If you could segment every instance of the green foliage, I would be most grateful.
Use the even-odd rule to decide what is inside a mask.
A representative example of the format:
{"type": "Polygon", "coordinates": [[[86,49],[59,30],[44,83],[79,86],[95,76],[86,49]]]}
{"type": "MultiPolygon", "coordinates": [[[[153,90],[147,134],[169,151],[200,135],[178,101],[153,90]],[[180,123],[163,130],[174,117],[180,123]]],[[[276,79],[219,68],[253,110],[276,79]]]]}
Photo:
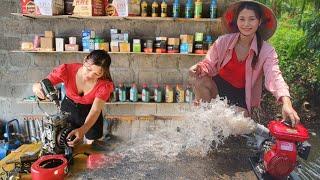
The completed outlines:
{"type": "Polygon", "coordinates": [[[318,13],[318,16],[310,16],[304,23],[304,29],[297,29],[297,20],[291,19],[287,16],[283,16],[280,20],[278,30],[271,40],[271,42],[276,49],[279,56],[281,70],[286,81],[290,87],[291,94],[296,105],[301,105],[304,101],[308,101],[314,104],[318,104],[320,100],[320,33],[320,18],[318,13]]]}

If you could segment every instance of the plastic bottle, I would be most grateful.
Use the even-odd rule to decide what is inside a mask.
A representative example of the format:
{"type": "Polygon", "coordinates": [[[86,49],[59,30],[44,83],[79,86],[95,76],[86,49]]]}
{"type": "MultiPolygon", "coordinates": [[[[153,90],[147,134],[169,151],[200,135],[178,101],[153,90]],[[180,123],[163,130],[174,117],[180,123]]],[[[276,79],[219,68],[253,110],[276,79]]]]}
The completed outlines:
{"type": "Polygon", "coordinates": [[[183,103],[185,98],[185,95],[183,94],[185,94],[182,86],[178,84],[176,86],[176,102],[179,103],[183,103]]]}
{"type": "Polygon", "coordinates": [[[159,15],[159,10],[158,12],[159,6],[159,5],[157,1],[155,0],[154,0],[152,4],[152,17],[158,17],[159,15]]]}
{"type": "Polygon", "coordinates": [[[142,101],[145,102],[149,102],[150,100],[150,94],[149,90],[147,86],[148,85],[144,83],[143,85],[142,94],[142,101]]]}
{"type": "Polygon", "coordinates": [[[175,0],[173,4],[173,17],[175,18],[179,18],[180,16],[180,1],[179,0],[175,0]]]}
{"type": "Polygon", "coordinates": [[[216,18],[217,6],[217,0],[212,0],[210,6],[210,17],[211,19],[215,19],[216,18]]]}
{"type": "Polygon", "coordinates": [[[161,4],[161,17],[167,17],[167,4],[166,0],[163,0],[161,4]]]}
{"type": "Polygon", "coordinates": [[[201,0],[196,0],[195,5],[194,14],[194,18],[201,18],[202,14],[202,8],[203,4],[201,0]]]}
{"type": "Polygon", "coordinates": [[[141,16],[143,17],[147,17],[147,14],[148,4],[146,0],[143,0],[141,3],[141,16]]]}
{"type": "Polygon", "coordinates": [[[168,103],[173,103],[173,90],[170,85],[166,85],[165,88],[165,102],[168,103]]]}
{"type": "Polygon", "coordinates": [[[193,4],[192,0],[188,0],[185,6],[185,18],[192,18],[193,16],[193,4]]]}
{"type": "Polygon", "coordinates": [[[162,92],[160,88],[159,89],[159,84],[155,84],[154,89],[154,101],[158,103],[162,102],[162,92]]]}
{"type": "Polygon", "coordinates": [[[119,101],[121,102],[125,102],[126,100],[126,89],[122,83],[120,83],[119,86],[119,101]]]}
{"type": "Polygon", "coordinates": [[[129,98],[131,102],[137,102],[138,100],[138,92],[137,87],[135,83],[132,83],[132,85],[130,89],[130,98],[129,98]]]}
{"type": "Polygon", "coordinates": [[[195,97],[194,92],[193,92],[191,87],[189,86],[191,85],[187,85],[187,87],[185,91],[185,102],[188,103],[192,103],[195,97]]]}
{"type": "Polygon", "coordinates": [[[114,92],[113,90],[111,102],[117,102],[119,99],[119,88],[117,87],[115,87],[114,92]]]}

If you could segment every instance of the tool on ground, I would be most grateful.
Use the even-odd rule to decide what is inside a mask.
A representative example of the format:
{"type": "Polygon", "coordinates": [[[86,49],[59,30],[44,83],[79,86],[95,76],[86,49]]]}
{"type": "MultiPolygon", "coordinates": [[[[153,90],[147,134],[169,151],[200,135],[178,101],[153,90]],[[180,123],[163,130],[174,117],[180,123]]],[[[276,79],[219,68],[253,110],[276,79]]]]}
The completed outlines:
{"type": "Polygon", "coordinates": [[[2,159],[9,153],[13,150],[17,149],[22,143],[23,137],[22,139],[22,134],[19,122],[17,119],[14,119],[9,121],[5,123],[4,143],[0,144],[0,159],[2,159]],[[11,130],[10,125],[13,125],[13,131],[12,133],[11,130]],[[16,123],[16,127],[12,124],[16,123]],[[14,128],[15,127],[17,128],[14,128]],[[14,130],[15,129],[17,130],[14,130]]]}
{"type": "Polygon", "coordinates": [[[255,149],[257,153],[256,156],[252,157],[249,159],[253,169],[256,175],[259,180],[274,179],[296,179],[293,170],[298,166],[297,155],[304,159],[307,159],[311,148],[311,146],[307,141],[309,138],[308,130],[301,124],[297,124],[295,127],[291,127],[291,124],[286,121],[278,121],[274,120],[270,121],[267,128],[260,124],[257,124],[257,127],[253,137],[251,136],[246,136],[247,140],[247,144],[255,149]]]}

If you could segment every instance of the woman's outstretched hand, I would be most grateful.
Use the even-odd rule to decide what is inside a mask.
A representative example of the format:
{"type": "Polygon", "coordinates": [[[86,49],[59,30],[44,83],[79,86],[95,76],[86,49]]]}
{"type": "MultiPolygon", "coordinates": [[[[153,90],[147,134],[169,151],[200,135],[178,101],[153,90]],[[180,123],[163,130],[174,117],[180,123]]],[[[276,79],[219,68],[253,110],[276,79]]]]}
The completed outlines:
{"type": "Polygon", "coordinates": [[[75,129],[70,132],[67,137],[67,140],[68,146],[73,147],[83,140],[83,138],[86,132],[85,131],[82,127],[75,129]]]}
{"type": "Polygon", "coordinates": [[[282,115],[284,120],[291,120],[292,124],[292,128],[293,127],[300,122],[300,119],[296,111],[293,109],[291,101],[289,97],[282,97],[282,99],[281,99],[283,103],[282,110],[282,115]]]}
{"type": "Polygon", "coordinates": [[[199,65],[197,64],[192,66],[189,68],[189,75],[192,77],[196,78],[200,77],[201,73],[201,69],[199,65]]]}
{"type": "Polygon", "coordinates": [[[33,84],[33,85],[32,89],[34,93],[37,97],[41,99],[45,99],[45,96],[42,90],[41,84],[40,83],[37,83],[33,84]]]}

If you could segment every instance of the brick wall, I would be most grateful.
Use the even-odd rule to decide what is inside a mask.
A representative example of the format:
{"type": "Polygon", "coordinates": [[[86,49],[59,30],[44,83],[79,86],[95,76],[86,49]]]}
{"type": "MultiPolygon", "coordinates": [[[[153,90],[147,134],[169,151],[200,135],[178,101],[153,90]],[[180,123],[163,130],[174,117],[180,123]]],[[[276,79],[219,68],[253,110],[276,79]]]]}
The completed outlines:
{"type": "MultiPolygon", "coordinates": [[[[159,21],[155,22],[151,21],[88,20],[78,19],[34,19],[9,15],[13,12],[20,12],[20,0],[2,0],[0,8],[0,65],[0,120],[8,120],[14,118],[21,118],[21,114],[39,113],[38,107],[34,104],[26,104],[20,103],[21,99],[33,94],[31,88],[33,83],[45,77],[53,67],[63,63],[81,62],[85,54],[54,54],[24,53],[10,52],[20,48],[20,41],[32,41],[35,34],[43,34],[45,30],[53,30],[57,37],[62,37],[77,36],[80,40],[81,31],[85,28],[95,29],[97,35],[109,40],[110,36],[109,31],[110,28],[116,28],[129,33],[130,38],[153,38],[157,36],[177,37],[181,34],[193,34],[196,32],[202,32],[217,35],[220,30],[217,25],[209,22],[181,22],[159,21]]],[[[115,82],[123,82],[128,84],[134,81],[140,84],[145,82],[149,84],[154,83],[188,83],[187,71],[189,67],[202,59],[202,56],[166,55],[120,54],[112,54],[112,66],[111,70],[112,76],[115,82]]],[[[49,112],[53,110],[52,105],[45,105],[49,112]]]]}

